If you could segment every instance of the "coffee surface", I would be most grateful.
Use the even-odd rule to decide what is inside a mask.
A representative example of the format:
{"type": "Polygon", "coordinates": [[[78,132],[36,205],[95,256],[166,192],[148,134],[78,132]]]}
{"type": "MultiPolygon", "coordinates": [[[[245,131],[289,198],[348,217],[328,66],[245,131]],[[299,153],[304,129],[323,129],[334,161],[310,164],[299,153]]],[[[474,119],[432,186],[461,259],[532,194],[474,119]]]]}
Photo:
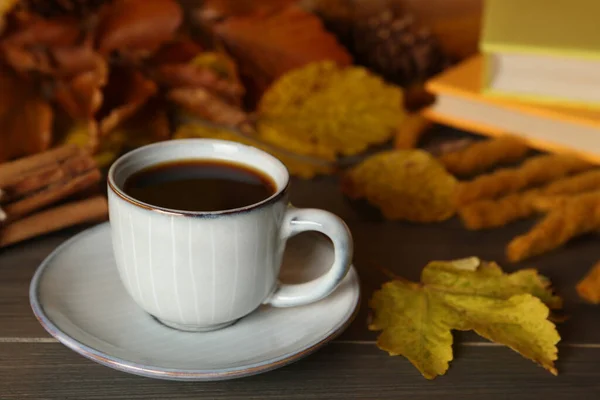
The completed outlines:
{"type": "Polygon", "coordinates": [[[124,192],[135,199],[152,205],[175,210],[205,212],[227,210],[243,207],[257,203],[273,195],[276,191],[276,185],[271,178],[259,171],[244,165],[225,161],[209,160],[184,160],[153,165],[136,173],[127,179],[124,185],[124,192]]]}

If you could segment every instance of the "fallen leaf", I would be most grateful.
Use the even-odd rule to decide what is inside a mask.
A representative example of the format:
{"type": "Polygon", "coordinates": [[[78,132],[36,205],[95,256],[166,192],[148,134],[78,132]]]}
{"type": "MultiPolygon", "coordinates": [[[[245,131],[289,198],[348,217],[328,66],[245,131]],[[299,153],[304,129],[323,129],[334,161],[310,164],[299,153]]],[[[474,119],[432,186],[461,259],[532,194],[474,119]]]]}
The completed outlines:
{"type": "Polygon", "coordinates": [[[408,114],[407,118],[401,122],[396,131],[394,141],[394,148],[401,149],[409,149],[418,147],[419,142],[424,134],[430,129],[433,123],[425,118],[424,116],[418,113],[408,114]]]}
{"type": "Polygon", "coordinates": [[[472,202],[484,199],[491,199],[517,192],[527,188],[541,185],[567,176],[594,168],[594,164],[570,154],[543,154],[526,159],[523,163],[516,167],[501,168],[487,174],[480,175],[469,181],[461,182],[457,196],[457,204],[463,206],[472,202]]]}
{"type": "Polygon", "coordinates": [[[51,106],[42,98],[32,83],[16,76],[14,72],[0,65],[0,115],[0,162],[44,151],[50,147],[52,139],[52,128],[53,114],[51,106]]]}
{"type": "Polygon", "coordinates": [[[241,104],[241,99],[244,93],[244,89],[241,83],[238,75],[236,66],[232,59],[223,53],[217,52],[204,52],[197,55],[185,63],[167,63],[159,65],[155,68],[154,76],[156,81],[161,85],[170,89],[179,88],[203,88],[231,103],[237,105],[241,104]]]}
{"type": "Polygon", "coordinates": [[[597,262],[586,274],[584,278],[577,283],[576,289],[580,297],[586,301],[593,304],[600,304],[600,262],[597,262]]]}
{"type": "Polygon", "coordinates": [[[600,194],[596,192],[587,192],[570,197],[565,201],[559,201],[559,205],[555,207],[538,222],[527,232],[512,239],[506,247],[506,254],[509,261],[514,262],[519,262],[561,247],[574,238],[600,229],[600,194]]]}
{"type": "Polygon", "coordinates": [[[18,13],[13,27],[0,39],[0,52],[4,61],[16,71],[23,74],[33,71],[51,75],[56,73],[57,67],[53,52],[57,49],[68,48],[77,44],[82,32],[76,19],[66,17],[49,20],[32,14],[24,13],[18,13]]]}
{"type": "Polygon", "coordinates": [[[198,20],[199,23],[207,23],[222,20],[234,16],[239,16],[251,14],[268,14],[281,9],[295,2],[297,0],[262,0],[258,2],[254,0],[204,0],[200,8],[196,9],[192,13],[198,20]]]}
{"type": "Polygon", "coordinates": [[[430,222],[446,220],[454,214],[454,195],[458,182],[435,158],[425,151],[415,149],[411,150],[396,150],[381,152],[370,157],[348,171],[345,176],[342,183],[342,191],[352,198],[366,198],[369,202],[378,207],[386,218],[394,220],[406,220],[416,222],[430,222]]]}
{"type": "Polygon", "coordinates": [[[549,308],[559,308],[563,305],[560,298],[553,295],[549,287],[549,281],[531,268],[506,275],[496,263],[482,261],[475,257],[450,262],[438,261],[430,262],[422,271],[420,284],[399,279],[385,283],[382,288],[374,293],[370,301],[370,306],[374,311],[374,318],[368,329],[382,332],[377,341],[377,346],[391,355],[404,355],[428,379],[445,374],[452,359],[452,330],[472,330],[484,338],[507,346],[529,359],[538,363],[553,374],[558,374],[554,364],[558,351],[556,346],[560,338],[555,326],[549,319],[549,308]]]}
{"type": "Polygon", "coordinates": [[[81,34],[81,29],[77,19],[68,16],[49,19],[30,13],[25,12],[16,14],[13,28],[5,34],[2,40],[5,43],[9,43],[21,46],[45,46],[50,47],[67,46],[71,45],[77,41],[81,34]]]}
{"type": "Polygon", "coordinates": [[[471,176],[477,173],[483,172],[497,166],[505,164],[511,164],[521,160],[530,152],[530,149],[525,141],[518,137],[510,135],[504,135],[493,139],[478,141],[470,146],[455,152],[445,154],[440,157],[440,161],[442,162],[448,171],[458,176],[471,176]]]}
{"type": "Polygon", "coordinates": [[[97,45],[101,53],[106,55],[116,51],[125,56],[129,56],[135,59],[148,57],[164,43],[172,40],[176,31],[179,27],[183,19],[182,11],[177,1],[173,0],[121,0],[112,2],[106,10],[99,24],[97,45]]]}
{"type": "Polygon", "coordinates": [[[317,61],[330,60],[334,61],[341,66],[346,66],[352,63],[351,55],[337,42],[334,36],[325,31],[321,22],[318,17],[293,4],[272,13],[256,13],[233,16],[216,25],[215,30],[216,35],[222,40],[235,59],[239,61],[242,74],[250,87],[256,88],[258,96],[276,79],[287,72],[317,61]]]}
{"type": "Polygon", "coordinates": [[[196,42],[190,38],[184,36],[182,37],[178,37],[171,41],[164,43],[152,56],[149,60],[149,65],[177,64],[187,63],[203,51],[203,48],[196,42]]]}
{"type": "Polygon", "coordinates": [[[107,83],[108,67],[105,60],[98,58],[93,69],[88,69],[71,77],[66,77],[57,81],[54,87],[53,95],[56,102],[75,120],[89,120],[93,118],[102,105],[104,97],[102,90],[107,83]]]}
{"type": "Polygon", "coordinates": [[[278,158],[281,162],[285,164],[290,174],[305,179],[309,179],[319,175],[331,174],[334,169],[334,164],[321,160],[306,158],[293,154],[286,153],[283,149],[278,149],[256,140],[226,128],[204,123],[187,123],[178,127],[173,136],[174,139],[193,138],[207,138],[233,141],[259,148],[278,158]]]}
{"type": "Polygon", "coordinates": [[[97,150],[98,144],[98,129],[96,121],[92,120],[79,120],[63,119],[62,123],[57,123],[56,129],[58,138],[57,142],[59,145],[70,144],[74,144],[88,151],[92,154],[97,150]]]}
{"type": "Polygon", "coordinates": [[[170,90],[167,94],[167,98],[187,111],[211,122],[228,126],[238,126],[244,123],[248,120],[248,116],[240,107],[230,104],[213,94],[204,88],[178,88],[170,90]]]}
{"type": "Polygon", "coordinates": [[[142,107],[151,97],[155,95],[158,89],[155,83],[144,76],[140,71],[133,68],[124,67],[112,67],[109,74],[108,81],[104,89],[103,94],[104,100],[98,114],[99,126],[99,131],[101,136],[106,134],[117,127],[142,107]]]}
{"type": "Polygon", "coordinates": [[[99,141],[99,145],[94,155],[95,160],[100,167],[107,167],[121,155],[126,152],[145,145],[156,142],[170,139],[170,135],[171,131],[168,118],[165,110],[166,108],[161,99],[154,98],[145,104],[123,123],[106,133],[99,141]]]}
{"type": "Polygon", "coordinates": [[[61,78],[70,77],[87,72],[98,70],[99,66],[103,66],[106,71],[106,60],[92,48],[92,44],[88,42],[87,43],[71,46],[52,49],[51,54],[54,67],[53,75],[61,78]]]}
{"type": "Polygon", "coordinates": [[[365,150],[369,146],[386,142],[393,136],[396,128],[405,117],[402,107],[403,98],[401,89],[395,86],[389,85],[362,67],[352,67],[340,68],[333,62],[326,61],[311,64],[288,73],[276,81],[263,96],[258,107],[258,129],[260,134],[262,124],[269,124],[271,136],[278,135],[281,141],[294,141],[312,149],[315,156],[327,153],[332,156],[357,154],[365,150]]]}

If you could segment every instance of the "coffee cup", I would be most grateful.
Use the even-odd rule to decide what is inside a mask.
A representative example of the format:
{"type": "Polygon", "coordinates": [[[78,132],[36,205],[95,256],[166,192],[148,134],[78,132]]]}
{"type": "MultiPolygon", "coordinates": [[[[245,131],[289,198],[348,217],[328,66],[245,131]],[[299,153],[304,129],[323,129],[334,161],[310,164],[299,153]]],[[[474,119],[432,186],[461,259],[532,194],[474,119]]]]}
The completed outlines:
{"type": "Polygon", "coordinates": [[[349,271],[353,252],[352,237],[346,225],[339,217],[325,210],[296,208],[289,204],[290,177],[286,167],[276,158],[257,148],[234,142],[206,139],[181,139],[146,145],[123,155],[113,163],[108,174],[108,192],[109,214],[114,255],[121,280],[128,293],[141,308],[167,326],[184,331],[208,331],[223,328],[246,316],[265,303],[273,307],[294,307],[316,302],[330,295],[349,271]],[[269,177],[274,182],[274,193],[262,201],[242,207],[212,211],[194,211],[165,208],[142,201],[128,194],[124,189],[126,181],[141,170],[165,163],[192,159],[235,163],[252,168],[269,177]],[[282,284],[278,279],[286,242],[291,237],[304,231],[319,231],[330,238],[334,249],[334,260],[325,274],[313,280],[297,284],[282,284]]]}

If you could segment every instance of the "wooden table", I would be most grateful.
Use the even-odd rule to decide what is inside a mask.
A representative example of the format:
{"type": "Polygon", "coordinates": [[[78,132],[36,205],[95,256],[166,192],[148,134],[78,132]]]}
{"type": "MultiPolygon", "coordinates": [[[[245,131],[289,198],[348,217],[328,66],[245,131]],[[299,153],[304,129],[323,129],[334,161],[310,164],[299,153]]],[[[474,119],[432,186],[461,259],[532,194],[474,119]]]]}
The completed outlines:
{"type": "Polygon", "coordinates": [[[188,383],[154,380],[118,372],[85,359],[51,338],[36,321],[29,307],[28,296],[29,281],[38,265],[56,246],[74,234],[75,229],[37,239],[0,251],[0,399],[43,398],[104,399],[169,398],[266,399],[433,399],[593,399],[600,398],[600,307],[585,305],[576,295],[574,285],[600,256],[600,247],[597,238],[589,237],[574,241],[565,248],[521,265],[511,265],[504,261],[504,246],[514,235],[527,229],[531,221],[514,224],[509,228],[480,232],[468,232],[456,218],[441,224],[417,225],[385,221],[372,209],[361,204],[351,203],[340,194],[333,177],[311,181],[293,181],[292,200],[298,207],[319,207],[333,211],[346,220],[355,238],[355,263],[361,279],[363,299],[359,315],[343,335],[316,353],[289,366],[257,376],[229,381],[209,383],[188,383]],[[570,319],[558,327],[563,339],[559,346],[558,377],[553,376],[540,367],[507,348],[489,343],[472,334],[456,334],[455,357],[447,374],[429,382],[404,358],[389,356],[375,346],[376,333],[367,331],[367,299],[387,279],[374,267],[383,266],[406,278],[417,280],[422,267],[431,259],[454,259],[472,255],[499,262],[509,271],[525,266],[534,266],[551,279],[565,300],[570,319]]]}

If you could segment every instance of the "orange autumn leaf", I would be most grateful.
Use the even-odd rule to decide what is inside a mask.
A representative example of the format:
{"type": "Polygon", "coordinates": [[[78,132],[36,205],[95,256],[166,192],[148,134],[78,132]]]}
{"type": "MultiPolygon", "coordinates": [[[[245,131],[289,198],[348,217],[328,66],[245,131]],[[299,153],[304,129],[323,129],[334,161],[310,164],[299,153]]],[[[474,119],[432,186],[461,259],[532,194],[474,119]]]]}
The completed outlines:
{"type": "Polygon", "coordinates": [[[76,45],[82,33],[78,21],[72,18],[59,18],[51,20],[27,13],[16,13],[12,27],[6,31],[0,42],[0,53],[4,61],[15,70],[24,74],[32,71],[44,74],[55,74],[58,68],[57,61],[54,56],[54,51],[76,45]]]}
{"type": "Polygon", "coordinates": [[[152,81],[148,79],[140,72],[132,68],[122,67],[123,68],[113,67],[110,72],[107,85],[103,91],[104,101],[99,112],[100,130],[101,136],[115,128],[141,108],[158,90],[157,85],[152,81]]]}
{"type": "MultiPolygon", "coordinates": [[[[76,74],[71,77],[66,77],[56,82],[54,89],[54,99],[64,110],[70,117],[76,120],[88,120],[92,119],[101,106],[104,98],[102,90],[106,84],[108,77],[108,66],[105,60],[101,58],[97,58],[94,67],[85,70],[76,74]]],[[[75,61],[72,65],[76,65],[75,61]]]]}
{"type": "Polygon", "coordinates": [[[316,61],[331,60],[344,67],[352,63],[351,56],[337,41],[334,36],[326,31],[318,17],[294,5],[290,5],[271,14],[259,13],[231,17],[216,25],[215,32],[223,41],[228,49],[239,62],[241,71],[250,82],[260,93],[277,78],[289,71],[316,61]]]}
{"type": "Polygon", "coordinates": [[[577,292],[580,297],[586,301],[593,304],[600,304],[600,262],[597,262],[586,274],[584,278],[579,281],[576,287],[577,292]]]}
{"type": "Polygon", "coordinates": [[[264,14],[273,12],[295,2],[295,0],[263,0],[259,1],[251,0],[204,0],[201,8],[193,13],[201,22],[207,22],[215,20],[227,18],[233,16],[245,15],[253,13],[259,13],[264,14]]]}
{"type": "Polygon", "coordinates": [[[109,54],[113,51],[117,51],[135,58],[148,56],[155,51],[164,43],[172,39],[183,18],[182,11],[177,1],[173,0],[119,0],[111,3],[105,11],[99,26],[98,46],[102,54],[109,54]]]}
{"type": "Polygon", "coordinates": [[[51,107],[38,93],[33,85],[17,76],[7,68],[0,67],[0,117],[0,162],[14,158],[37,153],[48,149],[51,144],[51,130],[53,115],[51,107]]]}
{"type": "Polygon", "coordinates": [[[178,62],[166,63],[156,66],[153,75],[153,79],[162,86],[170,89],[183,88],[187,89],[198,88],[204,88],[229,103],[239,105],[244,92],[244,88],[240,82],[237,68],[234,61],[224,53],[220,52],[202,52],[197,55],[186,62],[178,62]]]}
{"type": "Polygon", "coordinates": [[[221,124],[229,127],[240,126],[248,121],[248,115],[240,107],[230,104],[214,95],[204,88],[177,88],[167,92],[167,99],[171,101],[186,111],[201,118],[217,124],[221,124]]]}
{"type": "Polygon", "coordinates": [[[149,65],[177,64],[182,63],[186,63],[190,61],[204,50],[198,43],[191,39],[186,37],[179,37],[162,45],[152,56],[149,60],[149,65]]]}

